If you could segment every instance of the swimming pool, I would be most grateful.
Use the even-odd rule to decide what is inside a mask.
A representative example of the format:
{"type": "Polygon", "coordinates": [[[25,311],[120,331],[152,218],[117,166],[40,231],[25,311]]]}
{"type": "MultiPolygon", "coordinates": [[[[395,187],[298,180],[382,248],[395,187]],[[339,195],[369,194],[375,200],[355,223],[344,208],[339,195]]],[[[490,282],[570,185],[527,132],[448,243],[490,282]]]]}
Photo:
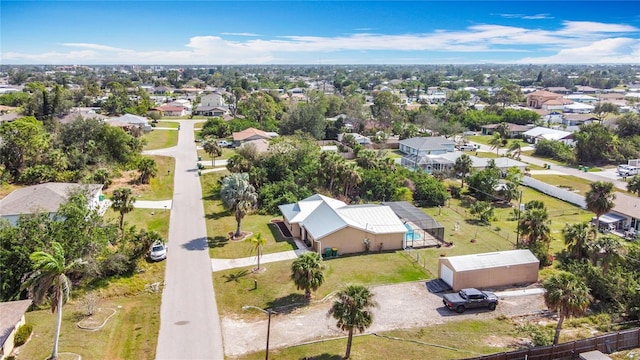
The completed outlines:
{"type": "Polygon", "coordinates": [[[415,232],[410,225],[405,223],[406,224],[404,224],[408,231],[406,232],[404,237],[405,241],[419,240],[421,239],[421,235],[420,234],[415,232]]]}

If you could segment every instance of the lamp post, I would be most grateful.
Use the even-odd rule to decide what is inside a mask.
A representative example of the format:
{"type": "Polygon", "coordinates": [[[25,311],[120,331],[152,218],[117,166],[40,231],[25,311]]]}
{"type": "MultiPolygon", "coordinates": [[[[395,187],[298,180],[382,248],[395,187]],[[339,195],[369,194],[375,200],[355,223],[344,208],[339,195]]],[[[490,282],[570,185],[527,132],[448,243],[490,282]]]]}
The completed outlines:
{"type": "Polygon", "coordinates": [[[277,314],[277,312],[273,311],[270,309],[263,309],[259,307],[249,305],[245,305],[241,308],[245,311],[249,309],[255,309],[260,311],[268,315],[267,337],[266,340],[265,360],[268,360],[269,352],[270,327],[271,317],[272,314],[277,314]]]}

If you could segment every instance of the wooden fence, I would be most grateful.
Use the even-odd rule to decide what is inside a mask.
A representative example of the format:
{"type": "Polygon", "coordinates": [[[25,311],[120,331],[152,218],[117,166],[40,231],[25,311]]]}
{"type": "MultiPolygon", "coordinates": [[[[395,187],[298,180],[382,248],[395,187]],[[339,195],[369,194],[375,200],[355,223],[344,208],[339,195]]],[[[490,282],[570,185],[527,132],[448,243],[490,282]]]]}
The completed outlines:
{"type": "Polygon", "coordinates": [[[532,360],[579,359],[579,354],[590,351],[597,350],[603,353],[608,354],[619,351],[640,347],[640,327],[635,329],[620,331],[606,334],[595,337],[560,344],[553,346],[538,347],[477,357],[468,359],[469,360],[532,360]]]}

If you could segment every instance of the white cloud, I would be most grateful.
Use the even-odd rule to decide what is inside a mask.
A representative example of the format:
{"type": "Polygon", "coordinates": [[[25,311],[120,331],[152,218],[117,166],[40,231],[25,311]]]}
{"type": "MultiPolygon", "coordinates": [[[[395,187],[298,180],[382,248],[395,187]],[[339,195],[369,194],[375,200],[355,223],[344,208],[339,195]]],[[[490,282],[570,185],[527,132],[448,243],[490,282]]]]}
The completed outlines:
{"type": "Polygon", "coordinates": [[[504,13],[502,14],[496,14],[498,15],[505,18],[516,18],[528,20],[550,19],[554,19],[548,14],[537,14],[533,15],[515,14],[504,13]]]}
{"type": "Polygon", "coordinates": [[[220,34],[222,35],[233,36],[237,36],[254,37],[258,37],[262,35],[252,33],[242,32],[234,33],[236,32],[224,32],[220,34]]]}
{"type": "MultiPolygon", "coordinates": [[[[628,34],[638,35],[639,29],[628,25],[591,22],[563,21],[561,29],[554,30],[487,24],[474,25],[462,30],[436,30],[429,33],[407,34],[386,34],[360,33],[334,37],[289,35],[270,39],[262,38],[234,39],[224,38],[224,34],[231,36],[259,37],[259,35],[248,33],[225,33],[220,36],[192,36],[182,49],[156,49],[152,51],[138,51],[133,49],[100,44],[67,42],[57,51],[38,54],[7,52],[0,55],[3,63],[75,63],[98,64],[108,63],[159,64],[252,64],[277,62],[286,59],[287,63],[302,63],[305,59],[321,57],[344,58],[342,51],[371,52],[363,59],[369,61],[387,56],[378,52],[388,51],[405,52],[395,56],[399,59],[424,58],[426,54],[437,52],[438,59],[460,58],[471,61],[475,58],[468,53],[499,53],[536,52],[543,54],[539,58],[528,57],[517,62],[638,62],[638,40],[631,38],[628,34]],[[326,56],[330,52],[337,56],[326,56]]],[[[388,59],[395,63],[398,59],[388,59]]],[[[362,60],[354,58],[351,62],[362,60]]]]}

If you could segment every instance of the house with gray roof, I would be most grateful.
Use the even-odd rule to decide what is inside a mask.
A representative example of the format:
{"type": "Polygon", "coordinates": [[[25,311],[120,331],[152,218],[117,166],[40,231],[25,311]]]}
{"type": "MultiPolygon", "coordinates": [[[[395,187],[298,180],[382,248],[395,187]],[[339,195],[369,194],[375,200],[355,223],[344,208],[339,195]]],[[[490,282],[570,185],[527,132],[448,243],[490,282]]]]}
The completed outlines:
{"type": "Polygon", "coordinates": [[[146,117],[130,114],[125,114],[119,117],[115,117],[105,120],[105,121],[111,125],[119,126],[121,124],[125,124],[131,126],[135,126],[147,131],[153,130],[148,120],[146,117]]]}
{"type": "Polygon", "coordinates": [[[403,155],[401,159],[401,164],[406,167],[413,170],[422,169],[428,171],[432,170],[428,165],[430,162],[429,155],[440,155],[455,151],[455,142],[440,136],[438,137],[417,137],[401,140],[399,142],[399,150],[403,155]]]}
{"type": "Polygon", "coordinates": [[[104,199],[102,192],[103,184],[85,184],[48,182],[15,190],[1,200],[0,201],[0,216],[14,226],[22,214],[48,213],[50,217],[54,217],[61,206],[73,195],[84,191],[88,201],[87,206],[91,209],[96,209],[103,212],[108,206],[104,199]]]}
{"type": "Polygon", "coordinates": [[[32,300],[18,300],[20,301],[0,302],[0,359],[4,359],[12,354],[14,347],[14,340],[17,329],[26,323],[24,314],[32,303],[32,300]]]}

